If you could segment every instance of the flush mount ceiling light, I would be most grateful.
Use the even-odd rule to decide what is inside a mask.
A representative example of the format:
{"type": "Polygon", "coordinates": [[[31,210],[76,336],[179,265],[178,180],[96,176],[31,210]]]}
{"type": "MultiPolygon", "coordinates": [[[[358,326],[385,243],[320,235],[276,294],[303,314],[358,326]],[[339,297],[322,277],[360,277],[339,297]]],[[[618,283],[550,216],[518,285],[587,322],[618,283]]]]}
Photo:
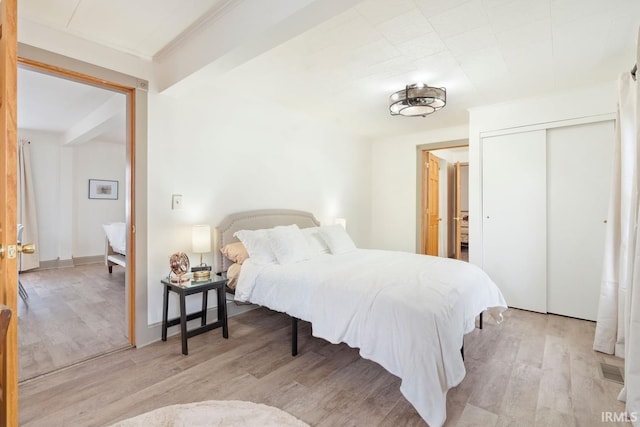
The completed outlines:
{"type": "Polygon", "coordinates": [[[446,89],[429,86],[423,83],[416,83],[405,86],[405,89],[395,92],[390,96],[389,105],[390,115],[401,115],[410,117],[419,116],[424,117],[442,108],[446,105],[446,89]]]}

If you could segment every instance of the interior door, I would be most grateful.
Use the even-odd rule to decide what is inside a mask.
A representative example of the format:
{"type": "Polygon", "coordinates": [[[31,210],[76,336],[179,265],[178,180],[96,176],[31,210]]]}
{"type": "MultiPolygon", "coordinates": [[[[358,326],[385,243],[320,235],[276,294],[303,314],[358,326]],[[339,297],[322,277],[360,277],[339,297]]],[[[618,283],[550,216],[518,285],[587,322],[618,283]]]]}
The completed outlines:
{"type": "Polygon", "coordinates": [[[438,256],[439,252],[439,223],[440,219],[439,204],[439,158],[428,151],[427,156],[427,189],[427,225],[427,242],[426,255],[438,256]]]}
{"type": "Polygon", "coordinates": [[[615,138],[614,121],[609,121],[550,129],[547,134],[548,183],[548,312],[595,321],[597,316],[600,292],[605,234],[605,228],[611,184],[613,157],[615,138]]]}
{"type": "Polygon", "coordinates": [[[455,166],[455,214],[454,218],[455,236],[455,259],[461,259],[461,223],[462,219],[461,214],[461,163],[456,161],[455,166]]]}
{"type": "Polygon", "coordinates": [[[546,136],[544,130],[482,138],[483,244],[483,268],[500,288],[509,306],[534,311],[546,313],[547,293],[547,263],[546,218],[547,214],[546,191],[546,136]]]}
{"type": "Polygon", "coordinates": [[[0,206],[0,243],[3,251],[0,257],[0,303],[9,307],[13,313],[9,326],[5,343],[5,354],[0,355],[0,396],[2,400],[0,406],[0,426],[18,426],[17,355],[17,262],[16,251],[17,229],[16,219],[17,195],[17,124],[16,120],[17,72],[17,9],[16,0],[0,0],[0,176],[0,198],[3,202],[0,206]]]}

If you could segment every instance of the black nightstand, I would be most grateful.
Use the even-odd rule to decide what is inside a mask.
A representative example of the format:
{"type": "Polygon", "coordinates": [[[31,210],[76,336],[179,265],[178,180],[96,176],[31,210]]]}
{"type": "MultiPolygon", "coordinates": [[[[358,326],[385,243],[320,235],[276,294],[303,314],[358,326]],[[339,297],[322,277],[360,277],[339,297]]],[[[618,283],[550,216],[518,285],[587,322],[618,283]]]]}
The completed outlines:
{"type": "Polygon", "coordinates": [[[166,341],[168,327],[180,324],[181,328],[182,348],[182,354],[188,355],[187,339],[194,336],[219,327],[223,327],[223,337],[228,339],[228,330],[225,287],[227,279],[217,275],[212,275],[210,279],[203,281],[192,281],[180,283],[173,283],[167,279],[160,280],[164,287],[164,298],[162,328],[162,340],[166,341]],[[213,289],[217,290],[218,316],[218,321],[207,325],[207,313],[208,291],[213,289]],[[180,317],[168,320],[169,291],[175,292],[179,295],[180,301],[180,317]],[[202,293],[202,307],[200,311],[189,314],[186,313],[186,296],[198,293],[202,293]],[[201,326],[197,328],[187,331],[187,322],[196,318],[201,318],[201,326]]]}

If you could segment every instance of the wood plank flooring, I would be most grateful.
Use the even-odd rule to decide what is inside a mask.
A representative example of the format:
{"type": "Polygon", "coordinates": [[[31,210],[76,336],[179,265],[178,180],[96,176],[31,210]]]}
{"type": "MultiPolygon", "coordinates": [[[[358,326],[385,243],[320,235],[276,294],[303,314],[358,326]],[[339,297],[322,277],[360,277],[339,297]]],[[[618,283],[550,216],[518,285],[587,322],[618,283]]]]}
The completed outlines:
{"type": "Polygon", "coordinates": [[[129,343],[125,336],[126,325],[125,310],[125,286],[124,269],[115,267],[111,276],[103,263],[21,273],[20,280],[29,294],[28,306],[19,299],[18,312],[19,364],[19,380],[21,381],[74,364],[92,357],[125,347],[129,347],[129,343]]]}
{"type": "MultiPolygon", "coordinates": [[[[248,400],[278,407],[314,426],[417,426],[426,425],[399,391],[400,381],[375,363],[359,357],[358,351],[343,344],[333,345],[311,336],[310,325],[301,322],[298,357],[290,356],[290,318],[261,308],[230,318],[229,340],[222,339],[220,329],[189,339],[189,356],[182,356],[179,336],[138,349],[125,350],[76,365],[58,372],[20,384],[20,426],[102,426],[166,405],[206,400],[248,400]]],[[[510,309],[505,314],[505,321],[499,325],[485,315],[485,327],[465,336],[466,379],[448,393],[446,426],[601,426],[602,411],[623,411],[624,405],[615,399],[622,386],[599,378],[598,361],[621,365],[621,360],[591,351],[595,326],[592,322],[510,309]]]]}

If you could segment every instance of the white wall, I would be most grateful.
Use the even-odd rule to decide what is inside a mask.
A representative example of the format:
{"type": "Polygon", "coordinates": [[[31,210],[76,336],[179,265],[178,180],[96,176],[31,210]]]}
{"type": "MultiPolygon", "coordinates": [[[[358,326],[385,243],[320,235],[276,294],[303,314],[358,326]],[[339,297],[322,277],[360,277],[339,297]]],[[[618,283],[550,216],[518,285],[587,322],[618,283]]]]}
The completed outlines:
{"type": "MultiPolygon", "coordinates": [[[[417,182],[417,147],[425,144],[464,139],[468,138],[468,127],[460,126],[411,135],[399,136],[375,140],[372,144],[371,164],[372,172],[371,223],[371,246],[382,249],[415,252],[416,248],[417,182]]],[[[437,118],[437,114],[431,117],[437,118]]]]}
{"type": "MultiPolygon", "coordinates": [[[[169,255],[182,249],[195,259],[190,252],[190,227],[194,224],[209,224],[213,227],[230,213],[252,209],[281,208],[299,209],[312,212],[323,222],[338,217],[346,218],[348,231],[358,246],[369,247],[371,199],[371,152],[369,142],[306,116],[257,99],[239,100],[235,95],[203,87],[197,92],[173,99],[163,95],[149,94],[148,206],[150,214],[148,220],[148,291],[148,322],[152,324],[161,321],[162,289],[159,280],[167,275],[169,255]],[[171,194],[183,194],[183,210],[171,210],[171,194]]],[[[212,263],[214,254],[205,254],[205,262],[212,263]]]]}
{"type": "Polygon", "coordinates": [[[124,221],[124,186],[120,188],[120,197],[118,201],[88,200],[88,178],[117,179],[123,186],[125,171],[125,146],[116,144],[94,141],[82,145],[67,147],[62,145],[62,136],[58,133],[20,129],[19,137],[31,141],[31,151],[32,171],[38,215],[38,253],[41,261],[62,260],[69,260],[73,257],[93,256],[104,254],[104,233],[101,227],[102,222],[124,221]]]}
{"type": "Polygon", "coordinates": [[[125,222],[125,191],[126,149],[124,144],[93,141],[73,147],[73,257],[79,257],[100,255],[104,254],[105,236],[102,224],[112,222],[125,222]],[[94,179],[118,181],[118,200],[94,199],[88,199],[88,179],[94,179]]]}
{"type": "Polygon", "coordinates": [[[469,240],[474,243],[470,246],[469,252],[470,262],[482,266],[482,224],[481,135],[489,132],[531,126],[537,126],[541,128],[562,121],[580,119],[598,121],[598,116],[615,114],[616,108],[616,99],[615,82],[578,90],[563,92],[550,96],[525,99],[511,102],[470,109],[469,140],[469,183],[469,207],[470,215],[469,240]]]}

